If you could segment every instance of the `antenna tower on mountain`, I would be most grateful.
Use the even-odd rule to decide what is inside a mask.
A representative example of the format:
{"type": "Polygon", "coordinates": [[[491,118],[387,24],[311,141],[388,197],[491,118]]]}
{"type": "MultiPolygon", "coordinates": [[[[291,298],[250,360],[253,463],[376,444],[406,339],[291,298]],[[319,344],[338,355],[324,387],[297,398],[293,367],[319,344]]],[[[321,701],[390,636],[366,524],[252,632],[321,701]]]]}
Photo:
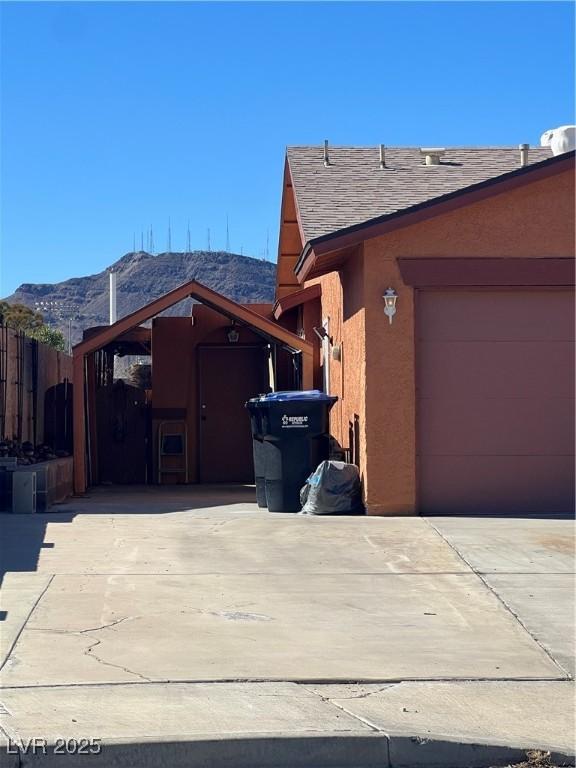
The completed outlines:
{"type": "Polygon", "coordinates": [[[188,220],[187,229],[187,242],[186,251],[189,255],[191,252],[191,241],[190,224],[188,220]]]}
{"type": "Polygon", "coordinates": [[[225,248],[226,252],[230,252],[230,247],[229,228],[229,224],[228,213],[226,216],[226,246],[225,248]]]}
{"type": "Polygon", "coordinates": [[[211,252],[211,247],[210,232],[210,228],[208,228],[207,231],[207,248],[208,252],[211,252]]]}
{"type": "Polygon", "coordinates": [[[168,219],[168,233],[167,248],[167,252],[170,254],[172,250],[171,245],[171,225],[170,216],[168,219]]]}

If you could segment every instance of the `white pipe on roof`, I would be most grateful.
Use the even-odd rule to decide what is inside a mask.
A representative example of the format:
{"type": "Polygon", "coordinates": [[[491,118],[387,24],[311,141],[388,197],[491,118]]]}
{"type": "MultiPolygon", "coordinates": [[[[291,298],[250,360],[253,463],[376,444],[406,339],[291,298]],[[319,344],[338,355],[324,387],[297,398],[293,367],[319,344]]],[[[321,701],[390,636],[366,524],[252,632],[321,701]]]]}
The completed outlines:
{"type": "Polygon", "coordinates": [[[114,270],[110,270],[109,277],[109,324],[111,325],[117,321],[116,292],[117,276],[114,270]]]}

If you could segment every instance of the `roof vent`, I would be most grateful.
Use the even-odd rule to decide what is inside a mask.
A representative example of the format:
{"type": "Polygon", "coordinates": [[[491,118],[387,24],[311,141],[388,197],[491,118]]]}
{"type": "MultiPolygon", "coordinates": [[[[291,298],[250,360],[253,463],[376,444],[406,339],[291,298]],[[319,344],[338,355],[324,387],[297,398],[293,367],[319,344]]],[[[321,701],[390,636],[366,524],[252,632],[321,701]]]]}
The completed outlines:
{"type": "Polygon", "coordinates": [[[323,162],[325,167],[329,167],[330,166],[330,162],[328,150],[328,140],[324,140],[324,153],[323,162]]]}
{"type": "Polygon", "coordinates": [[[380,144],[379,149],[379,168],[381,169],[385,169],[386,167],[385,154],[385,146],[384,144],[380,144]]]}
{"type": "Polygon", "coordinates": [[[443,148],[420,148],[420,154],[424,156],[425,160],[425,165],[429,166],[434,165],[439,165],[441,156],[447,151],[443,148]]]}
{"type": "Polygon", "coordinates": [[[529,149],[530,144],[524,143],[519,145],[520,155],[520,164],[522,168],[528,165],[529,149]]]}

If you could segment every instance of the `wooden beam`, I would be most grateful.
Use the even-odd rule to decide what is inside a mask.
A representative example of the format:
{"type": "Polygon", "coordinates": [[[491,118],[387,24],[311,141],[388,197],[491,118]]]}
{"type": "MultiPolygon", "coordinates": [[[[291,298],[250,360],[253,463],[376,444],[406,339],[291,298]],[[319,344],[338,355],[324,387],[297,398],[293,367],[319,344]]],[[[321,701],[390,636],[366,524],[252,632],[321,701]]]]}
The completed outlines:
{"type": "Polygon", "coordinates": [[[281,254],[288,253],[301,252],[302,248],[302,242],[298,224],[299,223],[282,223],[280,230],[280,240],[279,249],[281,254]]]}
{"type": "Polygon", "coordinates": [[[111,325],[104,327],[97,333],[74,347],[74,355],[85,355],[103,347],[131,329],[143,323],[187,297],[192,297],[216,311],[245,324],[284,345],[296,350],[312,349],[311,343],[304,340],[270,320],[193,280],[182,285],[111,325]]]}
{"type": "Polygon", "coordinates": [[[290,256],[282,254],[277,266],[277,285],[281,285],[285,284],[299,286],[299,283],[294,270],[299,257],[298,255],[290,256]]]}
{"type": "Polygon", "coordinates": [[[74,352],[73,363],[73,444],[74,470],[74,493],[83,494],[86,489],[86,444],[85,421],[85,401],[84,388],[85,384],[84,367],[84,354],[74,352]]]}
{"type": "Polygon", "coordinates": [[[99,482],[99,469],[97,435],[97,417],[96,394],[95,353],[91,353],[86,359],[86,410],[88,418],[88,430],[90,449],[90,457],[87,481],[91,486],[99,482]]]}
{"type": "Polygon", "coordinates": [[[303,289],[297,290],[284,297],[280,297],[275,303],[273,311],[275,319],[279,320],[282,314],[297,306],[317,298],[321,298],[321,285],[317,283],[303,289]]]}
{"type": "Polygon", "coordinates": [[[313,389],[314,377],[313,354],[308,352],[302,354],[302,390],[308,390],[313,389]]]}

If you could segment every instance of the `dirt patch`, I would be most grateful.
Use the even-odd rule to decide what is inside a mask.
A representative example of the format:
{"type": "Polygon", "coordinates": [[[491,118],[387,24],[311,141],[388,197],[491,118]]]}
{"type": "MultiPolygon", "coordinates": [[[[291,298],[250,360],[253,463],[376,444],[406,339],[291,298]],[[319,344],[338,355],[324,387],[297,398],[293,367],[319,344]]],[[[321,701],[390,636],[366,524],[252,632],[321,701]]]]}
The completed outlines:
{"type": "Polygon", "coordinates": [[[562,554],[575,554],[575,543],[571,536],[553,536],[540,539],[538,539],[538,543],[546,549],[553,550],[562,554]]]}
{"type": "Polygon", "coordinates": [[[550,753],[538,751],[528,751],[526,756],[527,760],[521,763],[509,764],[505,766],[492,766],[492,768],[562,768],[563,765],[568,765],[568,763],[561,764],[553,763],[551,760],[550,753]]]}

